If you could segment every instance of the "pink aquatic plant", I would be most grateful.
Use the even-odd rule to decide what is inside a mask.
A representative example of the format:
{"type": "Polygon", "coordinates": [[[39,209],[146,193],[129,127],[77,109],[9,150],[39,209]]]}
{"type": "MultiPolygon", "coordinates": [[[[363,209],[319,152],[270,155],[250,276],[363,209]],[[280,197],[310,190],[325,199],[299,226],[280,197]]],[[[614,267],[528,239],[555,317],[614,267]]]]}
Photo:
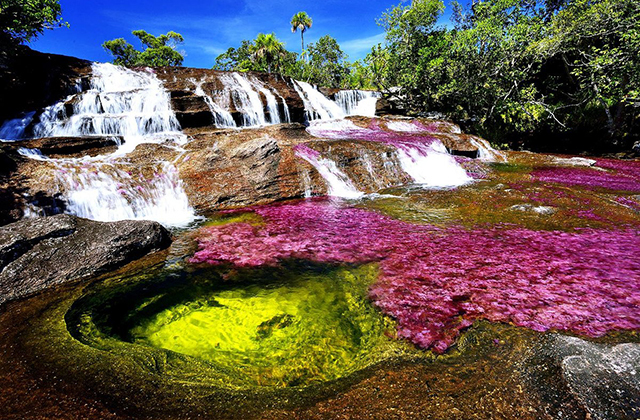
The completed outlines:
{"type": "Polygon", "coordinates": [[[591,168],[553,167],[536,169],[532,174],[535,179],[546,182],[551,182],[575,186],[583,186],[589,188],[603,188],[622,191],[640,192],[640,162],[634,161],[624,161],[608,159],[601,159],[597,161],[597,168],[591,168]]]}
{"type": "Polygon", "coordinates": [[[408,223],[362,209],[343,207],[324,201],[308,200],[299,203],[255,208],[254,212],[264,218],[264,224],[235,223],[202,228],[198,249],[191,261],[195,263],[220,264],[226,263],[247,267],[276,264],[285,259],[302,259],[325,263],[359,263],[378,262],[380,267],[379,279],[369,292],[375,305],[398,321],[398,337],[407,338],[422,348],[443,352],[453,343],[460,331],[479,319],[510,323],[540,331],[552,329],[569,331],[595,337],[617,329],[640,329],[640,233],[631,229],[619,231],[586,229],[573,233],[499,227],[481,230],[468,230],[460,227],[446,228],[408,223]]]}

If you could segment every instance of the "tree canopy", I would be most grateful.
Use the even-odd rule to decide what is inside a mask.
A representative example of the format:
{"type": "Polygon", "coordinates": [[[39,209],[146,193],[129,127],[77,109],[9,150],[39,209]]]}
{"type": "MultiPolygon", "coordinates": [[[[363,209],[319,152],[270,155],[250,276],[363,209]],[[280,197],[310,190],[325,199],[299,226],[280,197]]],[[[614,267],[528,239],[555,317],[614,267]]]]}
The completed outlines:
{"type": "Polygon", "coordinates": [[[610,138],[609,144],[620,142],[628,144],[638,132],[640,85],[640,49],[640,3],[636,0],[487,0],[474,2],[468,7],[453,2],[453,28],[438,27],[436,23],[444,8],[442,0],[414,0],[407,6],[402,4],[384,13],[379,23],[386,31],[386,46],[377,46],[367,58],[374,84],[383,89],[399,86],[406,107],[416,113],[431,111],[440,111],[493,139],[514,139],[529,135],[559,139],[593,133],[610,138]]]}
{"type": "Polygon", "coordinates": [[[102,44],[103,48],[109,52],[114,58],[113,63],[119,65],[131,67],[136,66],[177,66],[181,65],[184,59],[183,55],[175,49],[180,44],[184,41],[183,36],[178,33],[171,31],[164,35],[156,36],[150,34],[143,30],[136,30],[131,33],[137,37],[145,48],[142,52],[138,50],[122,38],[107,41],[102,44]]]}
{"type": "Polygon", "coordinates": [[[0,45],[7,45],[28,42],[44,32],[44,30],[67,25],[61,18],[61,7],[58,0],[2,0],[0,3],[0,45]]]}

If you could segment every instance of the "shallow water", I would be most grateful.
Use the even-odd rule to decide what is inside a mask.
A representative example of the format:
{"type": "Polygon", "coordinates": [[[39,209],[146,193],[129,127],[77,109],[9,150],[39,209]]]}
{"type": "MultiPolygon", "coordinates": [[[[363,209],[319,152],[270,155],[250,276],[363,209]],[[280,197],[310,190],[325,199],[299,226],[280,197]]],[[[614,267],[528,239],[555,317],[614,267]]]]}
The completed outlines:
{"type": "Polygon", "coordinates": [[[508,163],[485,163],[463,158],[460,163],[476,180],[458,188],[425,189],[421,184],[398,187],[356,200],[306,199],[219,213],[193,231],[181,231],[172,249],[152,261],[143,261],[89,285],[72,285],[9,305],[0,316],[0,331],[7,339],[0,346],[0,377],[4,413],[24,413],[29,405],[49,417],[68,418],[70,412],[96,417],[173,418],[333,418],[337,415],[353,418],[450,418],[452,412],[464,418],[583,418],[588,413],[572,392],[583,388],[580,383],[566,387],[561,370],[548,353],[558,345],[553,337],[571,335],[603,343],[638,342],[640,291],[638,164],[603,160],[594,168],[562,168],[555,173],[549,159],[515,154],[508,163]]]}

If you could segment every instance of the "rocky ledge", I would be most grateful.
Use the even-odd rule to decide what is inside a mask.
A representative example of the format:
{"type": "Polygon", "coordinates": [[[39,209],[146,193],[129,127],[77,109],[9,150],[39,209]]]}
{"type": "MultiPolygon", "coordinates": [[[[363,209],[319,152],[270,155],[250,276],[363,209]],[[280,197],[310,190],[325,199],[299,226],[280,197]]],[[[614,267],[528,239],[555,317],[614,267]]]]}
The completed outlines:
{"type": "Polygon", "coordinates": [[[0,228],[0,304],[9,300],[17,299],[59,284],[79,280],[110,271],[153,252],[167,248],[171,242],[171,237],[167,230],[156,222],[144,221],[96,222],[68,215],[58,215],[49,217],[22,220],[0,228]]]}

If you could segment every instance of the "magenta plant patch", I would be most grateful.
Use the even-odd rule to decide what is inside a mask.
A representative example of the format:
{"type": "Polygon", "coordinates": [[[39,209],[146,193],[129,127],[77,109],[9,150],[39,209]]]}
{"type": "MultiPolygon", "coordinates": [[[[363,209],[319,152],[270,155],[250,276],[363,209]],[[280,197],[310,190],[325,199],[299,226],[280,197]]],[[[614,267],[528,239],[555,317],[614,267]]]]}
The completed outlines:
{"type": "Polygon", "coordinates": [[[369,293],[375,305],[398,321],[398,336],[408,339],[422,348],[443,352],[453,343],[460,331],[479,319],[510,323],[540,331],[552,329],[569,331],[593,337],[600,336],[612,330],[640,328],[640,233],[631,229],[620,231],[585,229],[573,233],[496,227],[489,229],[442,228],[403,222],[367,210],[341,207],[326,201],[309,200],[301,202],[253,209],[265,221],[264,225],[254,226],[247,223],[234,223],[203,228],[199,242],[200,247],[192,259],[192,263],[229,264],[247,267],[278,264],[281,260],[293,258],[325,263],[357,263],[380,262],[380,277],[369,293]]]}
{"type": "Polygon", "coordinates": [[[532,173],[535,179],[546,182],[551,182],[574,186],[583,186],[589,188],[604,188],[612,190],[638,192],[640,192],[640,162],[636,161],[627,161],[604,159],[599,159],[595,168],[554,167],[537,169],[532,173]]]}

